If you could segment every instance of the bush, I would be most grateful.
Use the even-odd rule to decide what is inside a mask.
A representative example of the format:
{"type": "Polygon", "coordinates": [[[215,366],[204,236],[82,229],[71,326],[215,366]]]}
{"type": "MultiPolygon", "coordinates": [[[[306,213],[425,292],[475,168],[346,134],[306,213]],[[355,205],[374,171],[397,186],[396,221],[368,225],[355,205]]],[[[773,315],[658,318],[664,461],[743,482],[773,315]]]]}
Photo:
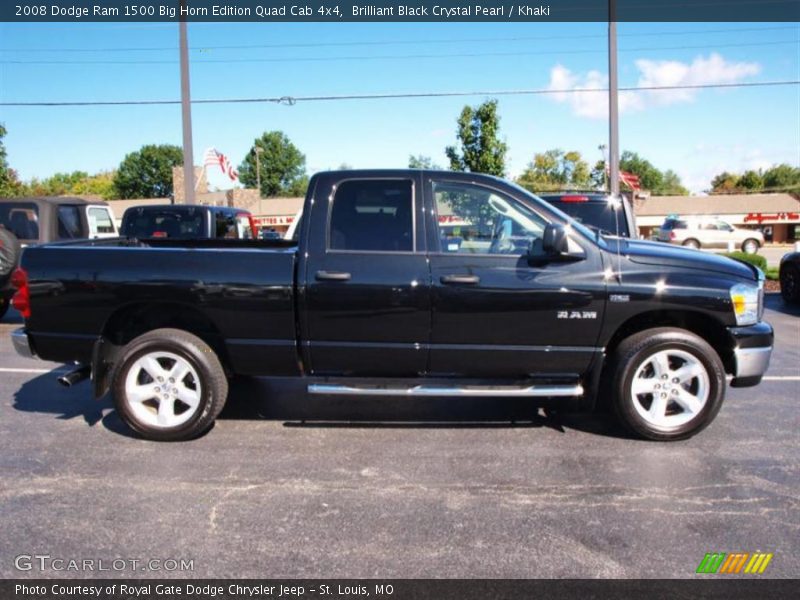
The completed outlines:
{"type": "Polygon", "coordinates": [[[724,256],[743,262],[751,264],[766,272],[767,270],[767,261],[765,257],[757,254],[747,254],[743,252],[738,251],[724,254],[724,256]]]}
{"type": "Polygon", "coordinates": [[[779,280],[779,267],[769,267],[765,272],[766,279],[769,280],[775,281],[779,280]]]}

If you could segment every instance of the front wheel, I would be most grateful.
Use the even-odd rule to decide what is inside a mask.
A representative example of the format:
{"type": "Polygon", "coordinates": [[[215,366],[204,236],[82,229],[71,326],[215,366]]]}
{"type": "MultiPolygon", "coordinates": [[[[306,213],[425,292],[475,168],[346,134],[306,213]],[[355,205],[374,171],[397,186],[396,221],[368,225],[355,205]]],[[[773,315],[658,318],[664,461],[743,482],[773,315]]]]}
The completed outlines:
{"type": "Polygon", "coordinates": [[[643,438],[660,441],[671,441],[689,438],[707,427],[717,415],[724,400],[725,386],[724,368],[715,350],[701,338],[691,332],[674,328],[657,328],[635,334],[622,342],[613,357],[612,383],[613,405],[617,417],[629,430],[643,438]]]}
{"type": "Polygon", "coordinates": [[[148,439],[160,441],[174,441],[192,439],[209,429],[223,407],[228,393],[228,383],[223,369],[215,353],[203,340],[182,330],[170,329],[158,329],[137,337],[126,346],[113,374],[112,387],[115,405],[122,419],[135,431],[148,439]]]}
{"type": "Polygon", "coordinates": [[[781,294],[785,302],[790,303],[800,303],[800,269],[790,264],[785,264],[780,273],[781,294]]]}

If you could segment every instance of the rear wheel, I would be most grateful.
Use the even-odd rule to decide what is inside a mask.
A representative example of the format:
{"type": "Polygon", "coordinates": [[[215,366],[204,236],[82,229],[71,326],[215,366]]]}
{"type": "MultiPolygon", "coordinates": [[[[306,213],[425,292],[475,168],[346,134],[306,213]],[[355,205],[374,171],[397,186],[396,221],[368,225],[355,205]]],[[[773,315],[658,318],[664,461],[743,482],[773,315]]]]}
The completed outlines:
{"type": "Polygon", "coordinates": [[[724,368],[715,350],[701,338],[687,331],[673,328],[657,328],[638,333],[623,341],[615,352],[612,388],[614,410],[618,418],[629,430],[643,438],[660,441],[671,441],[689,438],[708,426],[717,414],[724,400],[725,384],[724,368]]]}
{"type": "Polygon", "coordinates": [[[112,386],[115,405],[121,417],[132,429],[148,439],[162,441],[174,441],[191,439],[203,433],[211,426],[223,407],[228,394],[228,383],[221,365],[214,351],[201,339],[182,330],[170,329],[158,329],[137,337],[126,346],[114,372],[112,386]]]}
{"type": "Polygon", "coordinates": [[[761,246],[758,241],[754,239],[748,239],[743,242],[741,247],[742,251],[748,254],[756,254],[761,246]]]}
{"type": "Polygon", "coordinates": [[[785,264],[781,270],[780,275],[781,294],[784,300],[788,303],[800,303],[800,269],[790,264],[785,264]]]}
{"type": "Polygon", "coordinates": [[[685,240],[682,245],[685,247],[695,249],[699,249],[701,246],[699,241],[695,239],[692,238],[685,240]]]}

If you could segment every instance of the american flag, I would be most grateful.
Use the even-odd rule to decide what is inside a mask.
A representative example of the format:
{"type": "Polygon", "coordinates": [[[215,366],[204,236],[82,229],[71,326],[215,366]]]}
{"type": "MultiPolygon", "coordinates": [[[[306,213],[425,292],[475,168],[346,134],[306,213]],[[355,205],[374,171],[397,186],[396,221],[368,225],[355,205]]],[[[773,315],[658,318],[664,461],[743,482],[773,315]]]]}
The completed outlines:
{"type": "Polygon", "coordinates": [[[211,147],[206,150],[204,154],[204,166],[219,166],[223,172],[233,181],[238,181],[239,177],[238,171],[233,166],[225,155],[216,150],[215,148],[211,147]]]}
{"type": "Polygon", "coordinates": [[[619,175],[620,182],[628,186],[631,190],[636,191],[640,190],[640,181],[638,176],[634,174],[620,170],[619,175]]]}

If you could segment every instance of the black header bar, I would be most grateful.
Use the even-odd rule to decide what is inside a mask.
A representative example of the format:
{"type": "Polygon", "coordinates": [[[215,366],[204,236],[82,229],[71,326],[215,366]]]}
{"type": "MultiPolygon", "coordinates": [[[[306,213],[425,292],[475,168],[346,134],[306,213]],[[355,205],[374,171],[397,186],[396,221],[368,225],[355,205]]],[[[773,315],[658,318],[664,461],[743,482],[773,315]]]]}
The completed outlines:
{"type": "MultiPolygon", "coordinates": [[[[546,0],[540,3],[515,0],[410,0],[406,2],[386,0],[190,0],[25,0],[3,0],[0,4],[0,22],[175,22],[184,19],[190,22],[485,22],[608,22],[608,0],[546,0]]],[[[800,0],[617,0],[616,21],[624,22],[800,22],[800,0]]]]}

